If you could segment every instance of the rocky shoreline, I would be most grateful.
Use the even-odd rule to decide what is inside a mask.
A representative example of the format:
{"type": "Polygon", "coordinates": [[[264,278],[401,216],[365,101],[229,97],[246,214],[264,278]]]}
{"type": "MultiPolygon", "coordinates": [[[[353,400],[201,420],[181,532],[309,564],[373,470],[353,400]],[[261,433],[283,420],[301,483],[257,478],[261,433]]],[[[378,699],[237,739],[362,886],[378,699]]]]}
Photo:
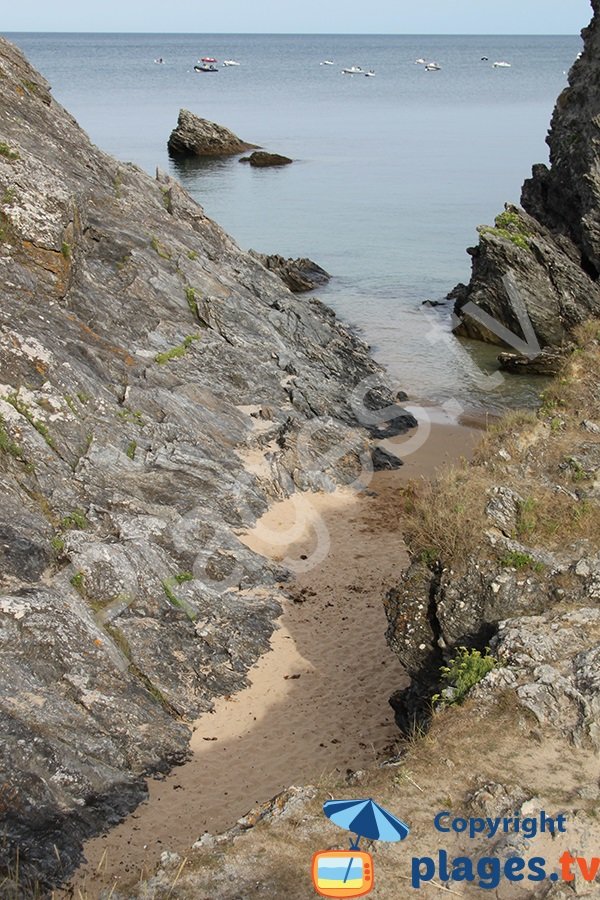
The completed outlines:
{"type": "Polygon", "coordinates": [[[519,351],[522,356],[535,360],[543,348],[569,345],[574,330],[591,316],[600,316],[600,204],[598,199],[600,187],[597,165],[597,118],[600,111],[600,97],[596,88],[600,56],[600,1],[592,0],[593,16],[591,24],[583,32],[584,50],[569,72],[569,85],[558,98],[547,140],[550,150],[550,167],[540,164],[533,167],[533,175],[523,185],[520,208],[509,203],[492,226],[481,226],[478,246],[469,250],[472,260],[472,276],[468,285],[459,285],[451,294],[460,323],[456,329],[458,334],[497,344],[504,343],[498,324],[531,345],[519,351]],[[535,334],[534,341],[527,332],[526,316],[535,334]],[[507,289],[507,276],[512,279],[514,290],[507,289]],[[494,325],[481,317],[481,312],[492,318],[494,325]]]}
{"type": "Polygon", "coordinates": [[[354,480],[371,460],[373,436],[406,431],[415,421],[397,405],[397,391],[360,341],[316,298],[298,299],[256,259],[241,250],[172,179],[160,174],[154,181],[135,166],[116,162],[93,146],[69,114],[53,100],[49,86],[13,45],[0,40],[0,256],[4,285],[0,333],[1,633],[0,721],[4,737],[0,762],[3,789],[1,866],[11,876],[18,846],[20,880],[61,881],[79,860],[82,839],[117,819],[145,797],[145,777],[181,761],[187,755],[189,723],[211,707],[214,697],[239,690],[249,668],[267,648],[281,600],[276,584],[285,574],[244,547],[237,534],[254,523],[271,501],[299,490],[326,490],[354,480]],[[250,448],[263,459],[260,475],[247,470],[243,456],[250,448]],[[364,416],[360,422],[351,396],[361,381],[364,416]]]}

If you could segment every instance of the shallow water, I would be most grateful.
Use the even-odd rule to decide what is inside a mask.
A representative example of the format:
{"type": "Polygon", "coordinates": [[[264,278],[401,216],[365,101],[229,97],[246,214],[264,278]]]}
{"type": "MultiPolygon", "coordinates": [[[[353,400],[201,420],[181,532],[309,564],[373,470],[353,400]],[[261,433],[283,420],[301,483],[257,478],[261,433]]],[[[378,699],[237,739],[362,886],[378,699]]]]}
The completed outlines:
{"type": "Polygon", "coordinates": [[[355,325],[412,396],[442,401],[454,398],[463,405],[492,407],[532,402],[542,382],[512,376],[493,389],[483,373],[494,371],[497,349],[454,340],[422,313],[422,299],[443,297],[459,280],[469,279],[469,260],[464,248],[476,242],[476,225],[492,221],[506,200],[518,201],[522,181],[529,173],[531,164],[548,158],[544,140],[555,99],[566,83],[565,74],[582,45],[579,37],[150,35],[27,35],[11,35],[54,86],[54,95],[73,112],[96,143],[119,158],[134,161],[153,174],[157,165],[177,176],[206,210],[246,248],[313,257],[335,275],[331,285],[318,293],[346,319],[355,325]],[[165,144],[181,106],[228,126],[248,140],[294,157],[295,164],[282,170],[253,170],[232,160],[176,166],[168,158],[165,144]],[[239,59],[241,67],[222,69],[217,75],[195,74],[192,66],[200,55],[239,59]],[[341,66],[356,65],[376,70],[376,78],[341,76],[341,66]],[[443,70],[431,74],[415,63],[416,58],[436,59],[443,70]],[[509,60],[511,69],[493,69],[493,60],[509,60]],[[329,57],[336,66],[320,66],[329,57]],[[166,65],[152,63],[161,55],[166,65]]]}

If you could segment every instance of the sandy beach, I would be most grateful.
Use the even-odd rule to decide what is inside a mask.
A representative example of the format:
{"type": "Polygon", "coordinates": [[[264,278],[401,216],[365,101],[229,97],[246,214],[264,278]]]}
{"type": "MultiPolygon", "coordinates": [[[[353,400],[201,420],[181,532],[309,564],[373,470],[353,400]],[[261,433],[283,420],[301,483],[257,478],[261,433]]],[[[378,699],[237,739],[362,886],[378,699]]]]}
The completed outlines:
{"type": "MultiPolygon", "coordinates": [[[[265,801],[290,784],[316,783],[322,775],[363,768],[388,751],[393,753],[399,736],[387,698],[407,680],[385,641],[386,622],[382,602],[383,593],[396,582],[408,559],[403,540],[398,493],[408,479],[431,474],[439,464],[468,455],[478,436],[477,429],[441,419],[428,426],[425,443],[407,456],[400,470],[377,473],[367,491],[357,494],[343,488],[332,494],[316,494],[302,497],[305,524],[299,529],[295,523],[298,503],[293,498],[274,505],[244,539],[248,546],[271,559],[297,561],[300,571],[283,587],[288,597],[282,617],[272,639],[271,648],[249,672],[249,686],[238,694],[218,700],[213,711],[194,724],[191,759],[162,780],[150,780],[148,801],[108,834],[89,841],[84,848],[88,862],[78,870],[72,884],[76,897],[96,897],[105,888],[127,884],[151,873],[164,850],[184,853],[203,833],[224,831],[256,804],[265,801]],[[303,557],[310,559],[317,545],[325,540],[327,552],[321,562],[303,572],[303,557]]],[[[393,442],[399,455],[417,445],[422,427],[393,442]]]]}

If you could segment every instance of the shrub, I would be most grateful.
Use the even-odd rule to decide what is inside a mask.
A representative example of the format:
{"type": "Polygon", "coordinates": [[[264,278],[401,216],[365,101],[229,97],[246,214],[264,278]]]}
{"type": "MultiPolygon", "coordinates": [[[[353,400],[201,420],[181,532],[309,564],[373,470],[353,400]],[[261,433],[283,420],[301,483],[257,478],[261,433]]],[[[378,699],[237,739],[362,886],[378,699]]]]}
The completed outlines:
{"type": "Polygon", "coordinates": [[[448,666],[441,667],[440,672],[442,680],[447,686],[438,694],[433,697],[433,701],[442,708],[462,703],[469,691],[491,671],[497,667],[498,662],[491,654],[488,647],[484,653],[475,649],[470,650],[464,646],[459,648],[455,657],[450,661],[448,666]]]}

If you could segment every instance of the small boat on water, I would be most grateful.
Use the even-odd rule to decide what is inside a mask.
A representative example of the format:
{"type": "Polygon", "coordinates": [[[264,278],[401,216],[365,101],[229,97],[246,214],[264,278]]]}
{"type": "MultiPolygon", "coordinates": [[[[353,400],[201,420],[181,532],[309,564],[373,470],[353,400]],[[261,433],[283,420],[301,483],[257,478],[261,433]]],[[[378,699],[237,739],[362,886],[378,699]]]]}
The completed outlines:
{"type": "Polygon", "coordinates": [[[342,74],[348,75],[352,75],[359,74],[364,75],[365,73],[361,67],[357,66],[353,66],[351,67],[347,67],[342,70],[342,74]]]}
{"type": "Polygon", "coordinates": [[[335,65],[334,61],[328,60],[326,60],[322,62],[321,61],[320,65],[325,66],[331,66],[335,65]]]}
{"type": "Polygon", "coordinates": [[[157,64],[164,64],[165,62],[164,58],[160,57],[161,58],[154,59],[154,63],[157,64]]]}
{"type": "Polygon", "coordinates": [[[364,72],[364,75],[367,77],[375,77],[376,72],[375,74],[374,70],[369,70],[368,72],[364,72]]]}
{"type": "Polygon", "coordinates": [[[238,61],[232,60],[224,60],[222,65],[224,66],[222,67],[238,67],[241,65],[238,61]]]}
{"type": "Polygon", "coordinates": [[[415,64],[420,65],[426,65],[426,60],[422,58],[417,58],[419,59],[415,60],[415,64]]]}
{"type": "Polygon", "coordinates": [[[493,63],[493,67],[496,68],[510,68],[511,64],[505,61],[497,61],[493,63]]]}
{"type": "Polygon", "coordinates": [[[425,70],[430,72],[433,71],[441,71],[441,66],[435,62],[432,62],[425,65],[425,70]]]}
{"type": "Polygon", "coordinates": [[[198,72],[210,73],[214,73],[220,71],[217,67],[217,59],[210,57],[205,57],[200,60],[199,63],[194,66],[194,70],[198,72]]]}

